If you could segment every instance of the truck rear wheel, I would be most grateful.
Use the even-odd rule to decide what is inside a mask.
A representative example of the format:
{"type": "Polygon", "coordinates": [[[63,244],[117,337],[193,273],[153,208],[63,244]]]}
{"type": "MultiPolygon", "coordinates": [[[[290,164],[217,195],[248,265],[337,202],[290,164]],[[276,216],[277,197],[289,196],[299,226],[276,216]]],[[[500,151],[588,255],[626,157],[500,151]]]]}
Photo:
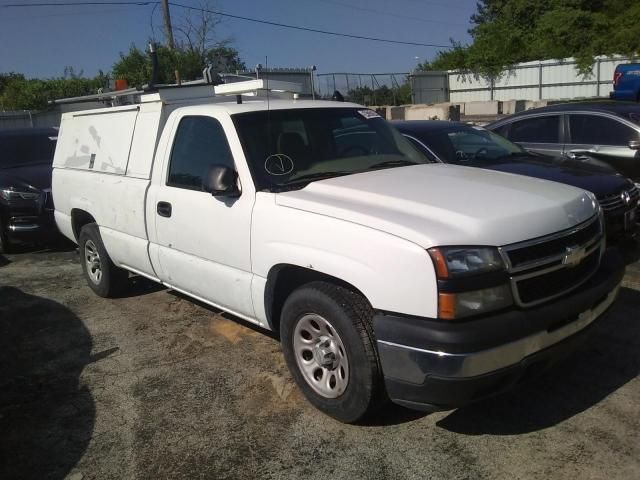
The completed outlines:
{"type": "Polygon", "coordinates": [[[97,224],[92,223],[82,227],[79,237],[79,249],[81,257],[81,263],[84,275],[90,288],[98,295],[102,297],[111,297],[115,296],[123,290],[127,283],[128,276],[128,272],[116,266],[110,258],[102,242],[97,224]]]}
{"type": "Polygon", "coordinates": [[[280,327],[281,339],[285,360],[296,383],[311,403],[326,414],[346,423],[356,422],[375,410],[386,398],[381,370],[371,323],[373,312],[367,301],[360,295],[340,286],[318,281],[300,287],[287,298],[283,307],[280,327]]]}

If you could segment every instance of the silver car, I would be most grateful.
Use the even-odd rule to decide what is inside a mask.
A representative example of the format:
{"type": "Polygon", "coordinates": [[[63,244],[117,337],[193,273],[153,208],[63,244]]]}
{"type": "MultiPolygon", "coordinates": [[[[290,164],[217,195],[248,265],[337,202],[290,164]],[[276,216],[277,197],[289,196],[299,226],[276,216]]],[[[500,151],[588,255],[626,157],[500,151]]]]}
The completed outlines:
{"type": "Polygon", "coordinates": [[[638,184],[640,180],[640,105],[633,103],[605,101],[593,102],[558,104],[526,111],[509,116],[491,124],[486,127],[531,151],[547,155],[573,158],[592,163],[609,165],[638,184]]]}

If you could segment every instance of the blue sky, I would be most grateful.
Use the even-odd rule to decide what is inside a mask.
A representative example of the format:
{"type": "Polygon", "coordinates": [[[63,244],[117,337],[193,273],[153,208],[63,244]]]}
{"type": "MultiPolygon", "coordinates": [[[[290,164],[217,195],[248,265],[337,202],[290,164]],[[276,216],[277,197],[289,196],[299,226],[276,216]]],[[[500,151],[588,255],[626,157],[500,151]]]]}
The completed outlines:
{"type": "MultiPolygon", "coordinates": [[[[61,76],[66,65],[93,76],[100,69],[108,72],[121,51],[126,51],[132,42],[143,47],[152,34],[151,21],[152,6],[78,6],[63,7],[23,8],[14,9],[0,8],[0,72],[16,71],[31,77],[61,76]]],[[[460,41],[468,41],[469,18],[475,10],[475,0],[217,0],[210,3],[217,9],[228,13],[314,28],[360,35],[423,43],[448,44],[450,38],[460,41]]],[[[304,67],[316,64],[319,73],[340,72],[384,73],[410,71],[419,62],[433,57],[437,48],[389,44],[328,36],[279,28],[225,18],[217,30],[219,39],[232,38],[234,46],[249,67],[262,62],[267,55],[270,66],[287,67],[304,67]]],[[[153,20],[157,39],[161,40],[162,23],[160,8],[156,8],[153,20]]],[[[183,9],[171,6],[174,23],[184,13],[183,9]]],[[[34,0],[0,0],[0,5],[12,3],[27,3],[34,0]]],[[[201,0],[175,0],[182,4],[199,5],[201,0]]]]}

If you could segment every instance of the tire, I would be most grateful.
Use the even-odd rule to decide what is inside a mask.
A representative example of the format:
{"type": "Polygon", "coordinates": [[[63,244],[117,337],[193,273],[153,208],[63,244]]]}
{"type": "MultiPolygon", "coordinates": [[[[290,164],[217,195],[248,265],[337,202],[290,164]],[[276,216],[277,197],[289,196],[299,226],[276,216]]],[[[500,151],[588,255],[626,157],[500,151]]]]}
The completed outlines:
{"type": "Polygon", "coordinates": [[[6,233],[3,225],[1,221],[0,223],[0,254],[7,254],[12,252],[12,245],[6,233]]]}
{"type": "Polygon", "coordinates": [[[101,239],[98,226],[94,222],[84,226],[81,230],[79,237],[79,251],[81,258],[81,263],[83,272],[88,285],[97,295],[107,298],[117,296],[126,286],[128,282],[128,272],[118,267],[113,263],[108,254],[101,239]]]}
{"type": "Polygon", "coordinates": [[[372,326],[373,312],[368,302],[362,296],[343,287],[325,282],[315,281],[298,288],[286,299],[282,312],[280,330],[282,347],[286,363],[299,388],[313,405],[326,414],[342,422],[355,423],[375,411],[387,399],[372,326]]]}

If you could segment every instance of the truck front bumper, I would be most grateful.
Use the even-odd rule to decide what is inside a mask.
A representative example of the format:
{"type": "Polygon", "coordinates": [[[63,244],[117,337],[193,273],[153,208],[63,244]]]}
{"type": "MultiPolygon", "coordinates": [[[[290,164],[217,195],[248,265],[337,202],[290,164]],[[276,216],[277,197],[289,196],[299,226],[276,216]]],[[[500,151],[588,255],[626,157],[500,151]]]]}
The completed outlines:
{"type": "Polygon", "coordinates": [[[379,313],[374,316],[375,331],[387,392],[394,402],[411,408],[432,411],[456,408],[506,390],[530,375],[549,366],[575,349],[582,343],[592,326],[601,318],[617,297],[624,271],[624,264],[618,252],[610,249],[604,254],[600,268],[586,284],[562,298],[536,308],[511,310],[466,321],[452,322],[379,313]]]}

